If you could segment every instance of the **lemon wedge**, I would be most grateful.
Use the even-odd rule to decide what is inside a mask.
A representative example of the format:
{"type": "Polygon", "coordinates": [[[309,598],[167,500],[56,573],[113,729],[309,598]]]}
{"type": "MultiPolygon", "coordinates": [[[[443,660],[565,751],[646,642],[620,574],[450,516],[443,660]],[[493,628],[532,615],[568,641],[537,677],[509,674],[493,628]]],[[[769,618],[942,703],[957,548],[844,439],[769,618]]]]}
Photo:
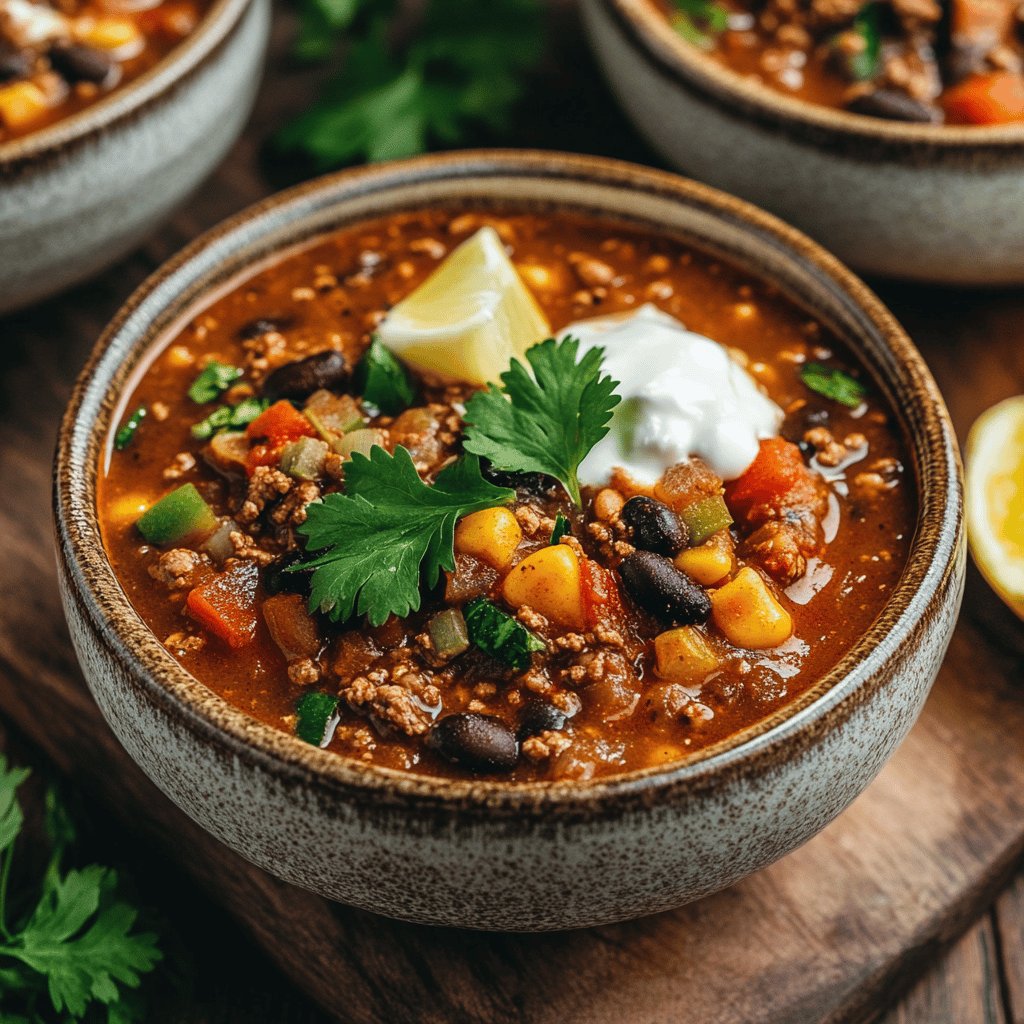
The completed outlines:
{"type": "Polygon", "coordinates": [[[413,369],[435,378],[481,385],[497,381],[514,357],[521,357],[528,348],[551,335],[550,327],[541,309],[509,259],[498,233],[486,225],[455,249],[423,283],[390,311],[377,329],[382,343],[413,369]]]}
{"type": "Polygon", "coordinates": [[[1024,619],[1024,395],[1003,401],[986,411],[975,423],[969,432],[966,455],[966,502],[968,537],[972,554],[979,569],[992,587],[1017,615],[1024,619]]]}

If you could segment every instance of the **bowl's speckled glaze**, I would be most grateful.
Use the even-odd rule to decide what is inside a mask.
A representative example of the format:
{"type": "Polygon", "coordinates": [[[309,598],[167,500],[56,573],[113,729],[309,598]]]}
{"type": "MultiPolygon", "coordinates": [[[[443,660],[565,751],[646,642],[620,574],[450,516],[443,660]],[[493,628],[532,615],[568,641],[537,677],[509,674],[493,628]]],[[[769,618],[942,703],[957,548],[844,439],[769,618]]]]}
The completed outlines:
{"type": "Polygon", "coordinates": [[[89,277],[130,250],[167,215],[215,168],[241,131],[256,96],[269,29],[270,0],[218,0],[190,36],[152,70],[89,107],[25,137],[0,145],[0,314],[23,307],[89,277]]]}
{"type": "Polygon", "coordinates": [[[150,279],[125,306],[99,343],[76,388],[61,430],[56,464],[55,513],[61,586],[71,632],[88,684],[113,730],[136,761],[175,803],[240,854],[282,878],[341,901],[409,920],[476,928],[522,930],[587,926],[665,910],[713,892],[787,853],[827,824],[867,785],[908,731],[925,699],[950,638],[962,591],[964,563],[960,472],[956,443],[940,396],[918,353],[888,312],[862,283],[804,236],[740,201],[671,175],[611,161],[554,154],[494,151],[453,154],[352,171],[314,182],[259,204],[201,238],[150,279]],[[275,251],[365,217],[430,203],[469,204],[509,203],[594,212],[671,232],[777,283],[847,339],[895,410],[908,441],[922,506],[907,569],[878,621],[828,677],[779,713],[690,761],[598,782],[513,785],[422,777],[352,762],[256,722],[218,698],[179,666],[131,608],[103,552],[95,508],[96,482],[127,383],[175,319],[275,251]]]}
{"type": "Polygon", "coordinates": [[[1024,283],[1024,125],[965,127],[904,124],[835,110],[790,97],[732,72],[681,39],[650,0],[582,0],[584,24],[593,49],[618,100],[645,138],[675,167],[758,204],[798,226],[858,268],[891,277],[974,285],[1024,283]]]}

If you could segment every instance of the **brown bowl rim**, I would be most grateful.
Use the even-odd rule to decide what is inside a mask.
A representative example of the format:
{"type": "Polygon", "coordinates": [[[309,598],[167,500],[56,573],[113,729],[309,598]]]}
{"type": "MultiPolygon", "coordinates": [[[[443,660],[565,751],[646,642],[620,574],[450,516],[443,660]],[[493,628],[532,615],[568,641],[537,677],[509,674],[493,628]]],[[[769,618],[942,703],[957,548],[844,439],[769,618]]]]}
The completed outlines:
{"type": "Polygon", "coordinates": [[[123,86],[115,89],[84,108],[24,136],[0,143],[0,172],[22,166],[46,156],[63,155],[68,149],[84,140],[108,131],[137,114],[145,111],[200,67],[219,50],[254,0],[214,0],[193,31],[176,45],[157,63],[123,86]]]}
{"type": "MultiPolygon", "coordinates": [[[[346,799],[362,798],[376,802],[415,800],[424,807],[506,817],[553,807],[587,816],[607,798],[623,810],[675,795],[691,798],[733,778],[760,774],[808,747],[847,718],[884,685],[881,670],[927,616],[934,599],[945,594],[963,567],[962,483],[957,442],[938,388],[908,336],[877,297],[838,260],[800,232],[746,202],[681,176],[607,158],[525,150],[479,150],[448,153],[342,171],[302,184],[250,206],[198,237],[149,277],[125,303],[100,338],[76,384],[60,428],[55,461],[54,516],[59,561],[73,600],[108,653],[131,667],[133,682],[177,721],[244,762],[301,785],[326,787],[346,799]],[[874,625],[827,676],[785,707],[726,740],[678,762],[582,782],[511,782],[446,779],[364,764],[312,746],[291,735],[257,721],[216,695],[177,663],[135,611],[121,587],[103,549],[95,505],[95,478],[109,432],[110,415],[121,399],[112,393],[127,362],[136,366],[155,339],[137,340],[106,367],[108,347],[148,300],[166,308],[183,298],[167,282],[207,249],[260,222],[271,232],[311,214],[313,200],[380,193],[441,179],[502,176],[589,181],[675,199],[756,233],[764,241],[794,254],[837,287],[869,321],[888,346],[919,399],[919,415],[931,446],[917,453],[919,518],[906,569],[874,625]],[[89,397],[105,413],[81,424],[79,411],[89,397]]],[[[198,295],[184,295],[191,308],[198,295]]]]}
{"type": "Polygon", "coordinates": [[[938,154],[988,153],[994,156],[1019,155],[1024,148],[1024,123],[992,126],[925,125],[892,121],[833,108],[792,97],[752,81],[716,61],[678,36],[652,0],[587,0],[603,7],[631,45],[668,80],[735,114],[740,114],[766,127],[788,129],[819,145],[841,139],[846,150],[854,153],[857,145],[868,147],[867,154],[877,153],[880,147],[938,154]]]}

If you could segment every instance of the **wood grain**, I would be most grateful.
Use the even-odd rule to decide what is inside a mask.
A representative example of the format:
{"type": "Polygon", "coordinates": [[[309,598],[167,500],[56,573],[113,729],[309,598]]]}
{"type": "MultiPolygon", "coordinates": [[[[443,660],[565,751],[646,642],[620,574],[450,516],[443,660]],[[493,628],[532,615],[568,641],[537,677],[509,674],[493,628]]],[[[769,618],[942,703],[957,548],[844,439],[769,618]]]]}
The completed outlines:
{"type": "MultiPolygon", "coordinates": [[[[65,772],[105,803],[120,828],[160,849],[227,910],[293,981],[340,1021],[369,1022],[659,1022],[685,1018],[707,1024],[790,1024],[871,1020],[987,905],[1024,853],[1024,696],[1020,669],[1024,643],[1020,627],[972,575],[963,617],[932,699],[908,741],[868,792],[828,830],[785,861],[718,896],[671,914],[586,932],[538,936],[476,935],[408,926],[328,903],[278,882],[243,862],[182,817],[125,758],[82,687],[60,614],[52,564],[48,506],[52,441],[74,375],[103,324],[144,274],[196,233],[283,182],[296,170],[267,157],[266,130],[303,105],[318,83],[314,75],[290,69],[283,55],[289,25],[278,24],[270,72],[252,128],[216,176],[141,252],[94,282],[33,311],[0,321],[3,354],[0,539],[0,708],[65,772]]],[[[1024,389],[1024,297],[1017,293],[969,294],[889,285],[883,293],[931,361],[961,432],[986,404],[1024,389]]],[[[642,148],[614,114],[588,62],[570,41],[551,71],[552,117],[533,117],[516,131],[520,141],[642,157],[642,148]]],[[[949,955],[981,984],[987,955],[1020,942],[1024,897],[1013,889],[988,923],[949,955]]],[[[930,989],[913,995],[895,1021],[989,1020],[969,991],[942,994],[930,989]]],[[[1001,985],[1024,1009],[1024,972],[1019,955],[1001,985]]]]}

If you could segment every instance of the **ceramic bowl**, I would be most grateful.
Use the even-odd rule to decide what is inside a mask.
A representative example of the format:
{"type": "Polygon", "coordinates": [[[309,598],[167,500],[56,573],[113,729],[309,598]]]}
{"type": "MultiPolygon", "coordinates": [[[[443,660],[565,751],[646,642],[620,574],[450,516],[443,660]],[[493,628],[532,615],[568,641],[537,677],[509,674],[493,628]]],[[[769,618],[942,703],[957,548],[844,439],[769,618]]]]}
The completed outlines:
{"type": "Polygon", "coordinates": [[[270,0],[217,0],[190,36],[150,71],[83,110],[24,137],[0,145],[0,314],[22,307],[85,279],[129,251],[211,172],[240,133],[254,102],[269,31],[270,0]]]}
{"type": "Polygon", "coordinates": [[[1024,283],[1024,125],[965,127],[902,124],[814,105],[779,93],[728,70],[678,37],[652,0],[582,0],[584,23],[594,52],[621,105],[650,144],[674,166],[701,179],[757,203],[806,231],[848,262],[865,271],[898,278],[973,285],[1024,283]]]}
{"type": "Polygon", "coordinates": [[[915,721],[943,657],[960,601],[964,566],[959,455],[943,403],[921,358],[889,313],[860,281],[803,235],[744,203],[670,174],[607,160],[552,154],[495,151],[459,153],[361,169],[321,179],[262,202],[199,239],[141,286],[104,334],[77,385],[60,433],[56,470],[55,510],[61,587],[71,633],[89,687],[118,738],[138,764],[179,807],[240,854],[275,875],[339,901],[408,920],[476,928],[528,931],[586,926],[661,911],[713,892],[783,856],[825,826],[869,783],[915,721]],[[773,716],[689,761],[600,781],[520,784],[428,778],[348,760],[257,722],[220,699],[180,667],[132,609],[104,554],[96,513],[96,481],[109,454],[109,434],[134,379],[174,325],[271,255],[350,223],[400,210],[442,203],[450,207],[504,204],[595,213],[666,231],[773,281],[848,341],[895,412],[907,441],[921,506],[907,569],[877,622],[827,678],[773,716]]]}

